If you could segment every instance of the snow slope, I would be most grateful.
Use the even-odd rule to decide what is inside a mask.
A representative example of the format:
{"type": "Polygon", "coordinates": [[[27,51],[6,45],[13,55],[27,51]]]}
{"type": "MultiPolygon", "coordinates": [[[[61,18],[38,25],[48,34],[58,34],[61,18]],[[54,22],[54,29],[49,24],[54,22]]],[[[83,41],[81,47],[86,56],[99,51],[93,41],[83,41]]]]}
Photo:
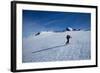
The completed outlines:
{"type": "Polygon", "coordinates": [[[72,60],[86,60],[91,58],[90,40],[90,31],[67,31],[65,32],[43,32],[39,35],[38,36],[30,35],[29,37],[25,38],[23,38],[23,44],[22,55],[22,59],[23,63],[28,62],[40,62],[53,61],[57,61],[72,60]],[[72,38],[70,40],[70,44],[66,45],[65,44],[67,40],[66,41],[66,36],[67,34],[71,35],[72,38]]]}

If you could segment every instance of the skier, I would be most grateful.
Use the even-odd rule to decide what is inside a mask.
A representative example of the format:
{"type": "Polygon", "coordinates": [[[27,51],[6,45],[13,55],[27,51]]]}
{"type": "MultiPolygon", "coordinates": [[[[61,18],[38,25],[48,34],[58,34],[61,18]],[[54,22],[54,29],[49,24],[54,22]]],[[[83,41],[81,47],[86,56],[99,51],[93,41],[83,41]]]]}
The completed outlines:
{"type": "Polygon", "coordinates": [[[69,39],[72,38],[70,35],[67,35],[66,38],[67,40],[66,45],[69,44],[69,39]]]}

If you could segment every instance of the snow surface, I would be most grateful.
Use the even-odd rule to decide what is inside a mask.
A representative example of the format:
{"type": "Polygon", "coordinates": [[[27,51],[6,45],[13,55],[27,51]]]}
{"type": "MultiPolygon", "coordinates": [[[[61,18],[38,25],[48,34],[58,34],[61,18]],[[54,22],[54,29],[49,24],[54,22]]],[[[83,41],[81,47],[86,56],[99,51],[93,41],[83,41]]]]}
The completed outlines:
{"type": "Polygon", "coordinates": [[[31,35],[29,37],[23,38],[22,55],[22,61],[23,63],[30,62],[41,62],[56,61],[74,60],[84,60],[91,59],[91,51],[90,47],[91,49],[90,45],[91,47],[90,42],[91,42],[90,39],[90,31],[68,31],[64,32],[45,32],[39,33],[41,34],[37,36],[31,35]],[[67,34],[71,35],[72,38],[70,39],[70,43],[66,45],[65,44],[67,40],[66,37],[66,35],[69,35],[67,34]]]}

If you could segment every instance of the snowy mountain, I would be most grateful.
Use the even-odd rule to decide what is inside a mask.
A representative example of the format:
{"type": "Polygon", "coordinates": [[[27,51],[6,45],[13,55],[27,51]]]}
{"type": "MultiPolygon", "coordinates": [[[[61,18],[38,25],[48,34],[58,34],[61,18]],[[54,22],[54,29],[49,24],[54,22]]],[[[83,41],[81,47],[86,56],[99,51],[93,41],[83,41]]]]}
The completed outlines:
{"type": "Polygon", "coordinates": [[[52,33],[54,33],[52,32],[56,33],[69,31],[83,31],[80,29],[75,29],[70,27],[66,27],[66,29],[65,30],[53,31],[46,31],[36,32],[32,35],[37,36],[44,33],[49,33],[47,34],[52,33]]]}
{"type": "Polygon", "coordinates": [[[58,61],[73,60],[86,60],[91,58],[90,45],[90,31],[67,31],[63,32],[42,32],[37,36],[30,35],[29,37],[25,38],[23,38],[23,44],[22,48],[23,46],[22,55],[22,60],[24,63],[27,62],[41,62],[54,61],[58,61]],[[66,36],[66,35],[70,35],[72,37],[69,42],[71,42],[67,45],[65,45],[66,41],[67,41],[66,36]]]}
{"type": "Polygon", "coordinates": [[[68,28],[67,26],[66,31],[73,31],[73,28],[69,27],[68,28]]]}

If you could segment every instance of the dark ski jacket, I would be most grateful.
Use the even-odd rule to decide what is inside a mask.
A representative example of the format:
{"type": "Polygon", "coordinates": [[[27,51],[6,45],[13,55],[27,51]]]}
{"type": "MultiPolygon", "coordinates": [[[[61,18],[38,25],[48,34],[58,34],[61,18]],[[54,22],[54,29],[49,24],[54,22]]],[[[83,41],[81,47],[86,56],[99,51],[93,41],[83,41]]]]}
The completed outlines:
{"type": "Polygon", "coordinates": [[[67,35],[66,38],[69,39],[72,37],[69,35],[67,35]]]}

